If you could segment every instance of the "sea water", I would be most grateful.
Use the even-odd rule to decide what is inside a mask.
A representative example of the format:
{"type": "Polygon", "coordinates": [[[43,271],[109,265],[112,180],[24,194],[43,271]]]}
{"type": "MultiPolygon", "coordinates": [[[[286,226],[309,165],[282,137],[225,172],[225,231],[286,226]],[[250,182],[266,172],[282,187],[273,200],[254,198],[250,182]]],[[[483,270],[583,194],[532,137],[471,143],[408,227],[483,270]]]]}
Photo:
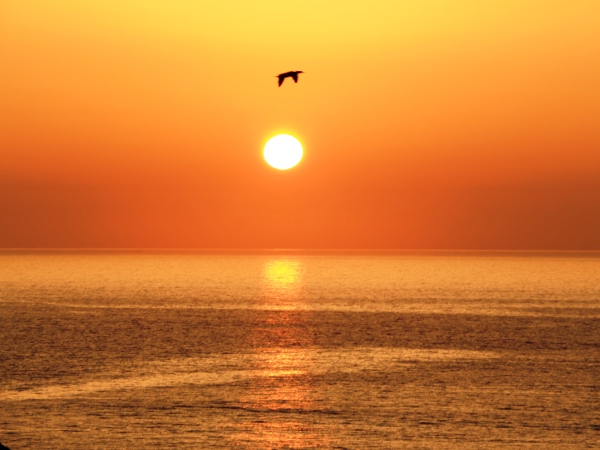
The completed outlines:
{"type": "Polygon", "coordinates": [[[600,444],[600,253],[300,252],[3,251],[0,255],[0,441],[12,449],[46,449],[247,448],[251,449],[318,448],[374,449],[379,448],[593,448],[600,444]]]}

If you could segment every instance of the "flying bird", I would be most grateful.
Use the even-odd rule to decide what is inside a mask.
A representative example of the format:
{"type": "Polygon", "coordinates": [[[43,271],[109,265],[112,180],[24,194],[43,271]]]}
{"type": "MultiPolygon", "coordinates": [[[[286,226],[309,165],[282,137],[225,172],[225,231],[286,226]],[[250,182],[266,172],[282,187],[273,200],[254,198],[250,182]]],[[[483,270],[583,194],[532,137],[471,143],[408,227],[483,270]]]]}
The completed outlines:
{"type": "Polygon", "coordinates": [[[298,74],[303,73],[305,72],[301,71],[289,71],[291,72],[282,73],[276,76],[277,78],[278,76],[278,86],[281,86],[284,81],[286,77],[291,77],[294,81],[296,84],[298,81],[298,74]]]}

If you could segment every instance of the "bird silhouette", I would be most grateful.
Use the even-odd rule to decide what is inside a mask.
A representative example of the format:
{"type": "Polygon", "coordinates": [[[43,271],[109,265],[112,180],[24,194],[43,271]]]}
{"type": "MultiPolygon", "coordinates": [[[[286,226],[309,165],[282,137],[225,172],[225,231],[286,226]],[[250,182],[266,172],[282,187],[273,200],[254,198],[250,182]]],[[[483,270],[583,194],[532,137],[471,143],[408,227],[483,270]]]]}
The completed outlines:
{"type": "Polygon", "coordinates": [[[303,73],[305,72],[301,71],[289,71],[291,72],[282,73],[276,76],[277,78],[278,76],[278,86],[281,86],[284,81],[286,77],[291,77],[294,81],[296,84],[298,81],[298,74],[303,73]]]}

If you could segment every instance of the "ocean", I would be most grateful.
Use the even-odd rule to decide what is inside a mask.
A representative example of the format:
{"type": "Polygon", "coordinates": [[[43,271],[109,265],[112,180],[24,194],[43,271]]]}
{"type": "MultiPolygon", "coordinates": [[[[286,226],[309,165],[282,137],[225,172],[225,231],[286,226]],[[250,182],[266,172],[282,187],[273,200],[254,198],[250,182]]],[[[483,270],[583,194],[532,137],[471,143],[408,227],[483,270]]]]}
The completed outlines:
{"type": "Polygon", "coordinates": [[[5,251],[0,252],[0,442],[12,449],[230,449],[324,448],[329,449],[401,449],[600,448],[600,253],[447,252],[155,251],[5,251]]]}

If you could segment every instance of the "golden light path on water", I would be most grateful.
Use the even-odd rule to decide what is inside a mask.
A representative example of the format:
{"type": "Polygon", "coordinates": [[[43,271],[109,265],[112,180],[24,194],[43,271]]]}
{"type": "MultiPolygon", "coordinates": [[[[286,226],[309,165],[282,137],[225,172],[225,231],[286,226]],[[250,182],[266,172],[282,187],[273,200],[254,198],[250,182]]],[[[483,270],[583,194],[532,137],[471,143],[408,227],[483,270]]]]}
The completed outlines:
{"type": "Polygon", "coordinates": [[[263,298],[267,303],[267,308],[278,309],[299,309],[305,306],[300,296],[303,286],[303,268],[300,260],[288,259],[274,259],[266,262],[263,271],[263,298]]]}
{"type": "Polygon", "coordinates": [[[290,416],[287,412],[303,413],[317,408],[312,398],[314,386],[310,379],[314,374],[314,345],[303,331],[301,315],[293,313],[302,302],[301,293],[303,282],[301,260],[276,258],[265,262],[263,270],[263,290],[262,297],[267,310],[266,321],[253,329],[251,339],[261,341],[282,340],[291,344],[276,348],[266,348],[256,353],[254,364],[257,370],[265,371],[269,376],[255,379],[252,387],[241,400],[241,404],[247,404],[251,408],[260,412],[260,418],[247,423],[242,429],[247,430],[236,437],[239,442],[252,442],[256,436],[262,436],[263,442],[269,448],[279,448],[297,445],[300,432],[318,447],[326,447],[328,443],[324,435],[309,425],[301,423],[294,415],[290,416]],[[291,313],[282,315],[280,311],[290,311],[291,313]]]}

